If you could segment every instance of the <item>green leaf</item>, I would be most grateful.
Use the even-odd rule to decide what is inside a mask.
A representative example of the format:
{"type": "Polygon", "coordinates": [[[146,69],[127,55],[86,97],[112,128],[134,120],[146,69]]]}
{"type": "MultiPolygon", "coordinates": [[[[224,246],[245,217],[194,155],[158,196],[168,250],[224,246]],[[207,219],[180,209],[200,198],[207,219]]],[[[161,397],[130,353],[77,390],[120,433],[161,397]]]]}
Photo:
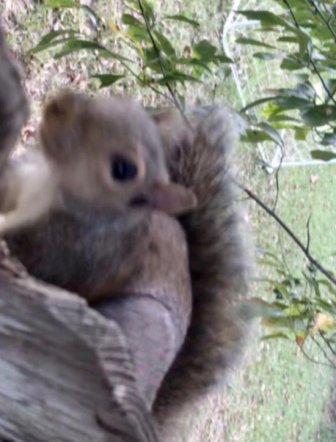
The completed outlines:
{"type": "Polygon", "coordinates": [[[244,142],[252,143],[256,143],[273,140],[271,136],[264,130],[260,130],[260,129],[255,128],[253,129],[247,129],[241,139],[244,142]]]}
{"type": "Polygon", "coordinates": [[[276,281],[274,284],[274,290],[273,290],[276,295],[282,299],[286,299],[290,298],[290,296],[288,284],[284,283],[281,283],[276,281]]]}
{"type": "Polygon", "coordinates": [[[144,53],[143,59],[144,67],[148,68],[155,72],[162,74],[162,72],[167,73],[171,72],[175,67],[168,57],[160,57],[155,48],[151,47],[143,50],[143,55],[144,53]]]}
{"type": "Polygon", "coordinates": [[[279,25],[292,28],[292,25],[291,25],[279,16],[269,11],[261,10],[246,10],[242,11],[237,11],[238,14],[245,16],[248,20],[259,21],[263,25],[279,25]]]}
{"type": "Polygon", "coordinates": [[[81,50],[106,50],[104,47],[97,43],[89,40],[75,39],[68,39],[63,41],[63,46],[61,50],[55,55],[55,59],[60,58],[71,53],[80,51],[81,50]]]}
{"type": "Polygon", "coordinates": [[[300,98],[296,96],[283,96],[279,95],[279,96],[274,97],[274,99],[281,110],[300,109],[305,109],[303,108],[311,107],[311,101],[306,99],[300,98]]]}
{"type": "Polygon", "coordinates": [[[309,37],[303,30],[299,29],[290,22],[286,20],[279,15],[277,15],[269,11],[263,10],[246,10],[242,11],[237,11],[237,13],[243,15],[249,20],[260,21],[261,25],[265,27],[269,27],[280,26],[290,31],[302,39],[308,39],[309,37]]]}
{"type": "Polygon", "coordinates": [[[302,110],[301,113],[302,118],[309,126],[316,127],[325,125],[336,120],[336,106],[326,105],[316,105],[318,106],[311,107],[307,109],[302,110]]]}
{"type": "Polygon", "coordinates": [[[257,126],[259,127],[266,132],[273,141],[280,146],[283,146],[284,144],[280,134],[279,133],[279,132],[270,125],[264,122],[262,123],[261,123],[257,126]]]}
{"type": "Polygon", "coordinates": [[[48,0],[45,2],[45,6],[55,8],[77,8],[81,7],[79,1],[75,0],[48,0]]]}
{"type": "Polygon", "coordinates": [[[274,333],[262,336],[261,339],[261,340],[265,341],[266,340],[279,339],[283,339],[290,340],[290,338],[283,332],[278,332],[274,333]]]}
{"type": "Polygon", "coordinates": [[[154,27],[153,26],[155,22],[155,17],[153,9],[149,2],[145,0],[141,0],[140,2],[142,7],[143,13],[144,16],[147,22],[150,27],[154,27]]]}
{"type": "Polygon", "coordinates": [[[189,18],[183,15],[179,14],[175,15],[168,15],[164,16],[164,19],[179,21],[184,22],[191,25],[196,28],[200,26],[200,24],[196,21],[189,18]]]}
{"type": "Polygon", "coordinates": [[[126,77],[124,76],[126,75],[116,74],[95,74],[97,75],[93,75],[92,78],[97,78],[100,82],[100,86],[101,88],[109,86],[113,84],[119,80],[126,77]]]}
{"type": "Polygon", "coordinates": [[[106,58],[111,58],[119,60],[124,62],[126,61],[131,62],[131,60],[124,57],[114,52],[110,51],[101,45],[95,42],[90,40],[74,39],[68,39],[61,42],[64,43],[62,50],[58,52],[55,56],[55,58],[59,58],[68,54],[82,50],[98,50],[101,57],[106,58]]]}
{"type": "Polygon", "coordinates": [[[321,142],[322,145],[336,145],[336,133],[334,132],[332,133],[326,133],[324,134],[322,139],[321,142]]]}
{"type": "Polygon", "coordinates": [[[213,45],[207,40],[204,39],[199,42],[193,46],[192,50],[195,57],[196,58],[200,59],[202,62],[207,63],[214,61],[216,56],[217,48],[213,45]]]}
{"type": "Polygon", "coordinates": [[[103,49],[98,49],[99,55],[100,57],[109,59],[109,58],[118,60],[119,61],[123,63],[126,62],[133,63],[134,61],[119,54],[113,51],[109,50],[105,48],[101,48],[103,49]]]}
{"type": "Polygon", "coordinates": [[[301,98],[310,100],[314,100],[316,95],[315,89],[308,83],[298,83],[295,88],[282,88],[278,89],[278,93],[281,95],[285,95],[287,96],[301,98]]]}
{"type": "Polygon", "coordinates": [[[336,153],[331,151],[316,150],[312,150],[311,153],[312,158],[315,159],[326,161],[330,161],[331,160],[336,159],[336,153]]]}
{"type": "Polygon", "coordinates": [[[266,61],[269,60],[273,60],[279,58],[279,56],[277,53],[263,52],[255,52],[253,55],[253,57],[258,59],[266,61]]]}
{"type": "Polygon", "coordinates": [[[138,19],[132,15],[127,13],[124,13],[121,18],[122,23],[129,26],[134,26],[143,27],[145,26],[143,22],[142,22],[138,19]]]}
{"type": "Polygon", "coordinates": [[[294,35],[295,36],[282,36],[277,39],[278,42],[293,43],[298,43],[298,37],[294,35]]]}
{"type": "Polygon", "coordinates": [[[156,30],[153,33],[154,37],[155,35],[157,45],[160,50],[165,53],[168,57],[173,58],[175,58],[175,50],[174,48],[168,39],[161,33],[156,30]]]}
{"type": "Polygon", "coordinates": [[[156,72],[161,73],[161,65],[159,56],[156,50],[152,47],[148,48],[143,49],[144,56],[144,67],[147,67],[156,72]]]}
{"type": "Polygon", "coordinates": [[[246,10],[244,11],[238,11],[239,14],[244,15],[247,19],[252,20],[256,20],[260,21],[261,25],[266,28],[272,28],[276,26],[280,26],[290,31],[297,36],[298,40],[299,47],[299,51],[302,56],[307,49],[309,44],[310,38],[308,33],[304,30],[295,26],[289,21],[286,20],[280,16],[273,13],[269,11],[261,10],[256,11],[252,10],[246,10]]]}
{"type": "Polygon", "coordinates": [[[175,59],[176,66],[177,65],[183,65],[198,66],[203,68],[209,72],[211,72],[211,71],[206,64],[202,63],[200,60],[195,58],[182,57],[175,59]]]}
{"type": "Polygon", "coordinates": [[[156,81],[157,84],[161,84],[164,85],[168,82],[172,82],[172,83],[176,82],[185,83],[186,81],[191,82],[195,82],[202,83],[199,79],[195,77],[178,71],[174,71],[157,80],[156,81]]]}
{"type": "Polygon", "coordinates": [[[275,97],[274,96],[270,96],[268,97],[262,98],[254,101],[250,103],[240,110],[240,113],[244,113],[248,110],[252,108],[268,102],[271,101],[273,101],[275,97]]]}
{"type": "Polygon", "coordinates": [[[145,24],[135,17],[129,14],[123,14],[122,17],[122,23],[128,26],[127,29],[127,34],[133,41],[133,39],[137,41],[150,41],[150,40],[147,29],[145,25],[145,24]]]}
{"type": "Polygon", "coordinates": [[[40,43],[39,41],[38,45],[44,45],[49,43],[57,38],[57,37],[67,35],[72,35],[77,34],[79,33],[71,29],[66,29],[62,30],[52,31],[47,34],[41,38],[40,43]]]}
{"type": "Polygon", "coordinates": [[[306,67],[306,63],[300,62],[294,59],[289,57],[285,57],[281,63],[280,67],[285,70],[293,71],[302,69],[306,67]]]}
{"type": "Polygon", "coordinates": [[[310,130],[306,127],[298,127],[296,128],[295,129],[295,140],[301,141],[305,141],[308,135],[309,131],[310,130]]]}
{"type": "Polygon", "coordinates": [[[264,114],[267,116],[281,112],[285,110],[296,109],[300,109],[304,108],[311,107],[311,101],[301,98],[294,96],[277,95],[279,96],[270,96],[263,98],[257,100],[250,103],[240,110],[241,113],[245,113],[252,108],[266,103],[273,102],[277,104],[276,106],[270,106],[271,111],[264,114]]]}
{"type": "Polygon", "coordinates": [[[273,49],[277,49],[273,46],[255,39],[249,38],[241,37],[236,39],[236,42],[242,44],[247,45],[258,46],[273,49]]]}
{"type": "Polygon", "coordinates": [[[233,63],[233,60],[225,55],[223,54],[217,54],[219,55],[215,55],[215,61],[219,61],[221,63],[233,63]]]}
{"type": "Polygon", "coordinates": [[[258,21],[263,24],[272,25],[282,25],[283,20],[279,17],[271,12],[267,11],[259,11],[247,10],[245,11],[237,11],[237,14],[243,15],[245,17],[249,20],[258,21]]]}
{"type": "Polygon", "coordinates": [[[34,47],[28,51],[28,54],[34,54],[50,48],[63,43],[67,41],[77,35],[79,35],[79,33],[71,29],[64,30],[52,31],[47,34],[41,38],[40,42],[34,47]],[[66,39],[62,38],[57,37],[63,37],[66,36],[70,36],[66,39]]]}

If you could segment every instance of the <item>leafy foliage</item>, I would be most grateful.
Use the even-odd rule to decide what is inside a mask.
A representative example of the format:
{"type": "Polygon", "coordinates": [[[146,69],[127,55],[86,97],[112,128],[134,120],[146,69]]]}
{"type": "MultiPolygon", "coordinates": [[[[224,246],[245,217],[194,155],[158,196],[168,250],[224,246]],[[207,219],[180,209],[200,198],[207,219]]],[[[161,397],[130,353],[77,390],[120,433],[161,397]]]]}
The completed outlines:
{"type": "Polygon", "coordinates": [[[201,82],[203,72],[210,72],[213,66],[232,61],[215,46],[206,39],[195,40],[190,46],[185,46],[182,51],[176,50],[172,44],[167,23],[175,22],[182,26],[191,26],[196,30],[199,26],[198,22],[189,18],[182,14],[164,16],[158,19],[150,3],[145,0],[125,0],[125,10],[120,21],[107,21],[104,17],[100,17],[89,7],[82,5],[76,0],[49,0],[46,5],[53,8],[69,8],[80,10],[94,18],[96,29],[95,35],[83,34],[77,29],[64,29],[57,31],[52,30],[42,38],[40,42],[30,51],[32,55],[47,50],[54,50],[54,58],[59,58],[75,52],[84,51],[92,51],[98,59],[111,58],[111,71],[94,73],[94,77],[100,80],[101,87],[109,86],[118,81],[126,81],[130,78],[135,79],[141,87],[150,87],[159,93],[163,93],[168,86],[171,90],[179,85],[183,87],[188,82],[201,82]],[[131,51],[130,57],[122,55],[126,51],[131,51]],[[117,44],[118,50],[114,50],[117,44]]]}
{"type": "MultiPolygon", "coordinates": [[[[248,104],[241,112],[251,121],[250,110],[257,108],[260,121],[254,122],[254,127],[250,128],[244,136],[244,140],[254,144],[271,139],[279,145],[281,141],[279,129],[289,129],[293,131],[296,139],[308,142],[313,139],[323,147],[311,151],[312,158],[327,161],[336,159],[336,7],[334,1],[273,0],[280,13],[262,10],[238,11],[248,20],[258,21],[259,26],[254,32],[237,40],[239,44],[255,48],[254,56],[264,63],[268,63],[270,59],[278,61],[278,69],[283,71],[290,80],[291,86],[285,86],[268,89],[267,95],[248,104]],[[262,34],[261,40],[255,37],[262,34]]],[[[335,278],[330,270],[323,278],[314,263],[310,260],[300,273],[284,264],[284,259],[273,255],[268,251],[265,251],[261,263],[272,268],[276,276],[268,282],[273,292],[272,301],[256,299],[251,302],[252,313],[256,316],[261,316],[263,325],[270,330],[270,334],[266,335],[266,339],[292,338],[304,353],[305,342],[309,339],[317,344],[329,365],[336,368],[334,361],[336,353],[336,291],[335,278]]],[[[305,251],[309,253],[309,240],[305,251]]],[[[309,239],[309,221],[307,227],[309,239]]]]}
{"type": "MultiPolygon", "coordinates": [[[[241,110],[247,115],[251,107],[262,106],[262,115],[275,130],[289,128],[294,131],[296,139],[301,140],[307,139],[308,134],[312,133],[315,140],[323,145],[332,147],[336,145],[336,21],[334,1],[274,0],[281,12],[277,14],[263,10],[251,10],[239,11],[246,19],[259,22],[259,28],[256,33],[262,34],[262,39],[243,37],[236,40],[242,45],[256,46],[257,50],[253,55],[266,63],[270,58],[279,60],[280,69],[289,73],[294,86],[290,88],[272,88],[272,95],[255,101],[241,110]],[[275,45],[268,44],[267,34],[277,37],[275,45]]],[[[251,132],[245,139],[250,142],[259,142],[263,136],[256,137],[251,132]]],[[[320,154],[318,158],[328,160],[334,157],[332,152],[324,155],[320,154]]],[[[264,139],[268,138],[267,132],[263,131],[264,139]]],[[[317,158],[315,152],[312,157],[317,158]]]]}
{"type": "Polygon", "coordinates": [[[336,368],[333,361],[336,349],[336,287],[327,279],[319,276],[314,266],[310,265],[302,272],[302,276],[294,276],[290,269],[276,256],[268,252],[264,252],[264,256],[261,260],[262,264],[273,267],[277,276],[273,279],[266,281],[273,289],[273,301],[256,298],[249,302],[249,314],[256,317],[262,317],[262,323],[265,328],[270,330],[270,333],[265,335],[262,339],[285,339],[294,340],[299,347],[303,349],[306,340],[310,338],[320,346],[324,347],[324,355],[331,366],[336,368]]]}

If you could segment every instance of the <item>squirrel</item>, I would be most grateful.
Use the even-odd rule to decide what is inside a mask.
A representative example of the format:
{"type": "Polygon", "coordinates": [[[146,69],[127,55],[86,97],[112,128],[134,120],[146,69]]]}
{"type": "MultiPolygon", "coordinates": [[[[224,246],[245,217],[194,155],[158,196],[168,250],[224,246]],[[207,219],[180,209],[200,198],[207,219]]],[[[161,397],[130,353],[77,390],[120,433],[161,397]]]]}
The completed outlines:
{"type": "MultiPolygon", "coordinates": [[[[202,396],[217,384],[222,374],[240,352],[244,336],[243,329],[234,305],[240,295],[246,294],[250,277],[250,258],[247,250],[239,211],[235,204],[235,187],[232,177],[231,153],[235,142],[235,130],[231,114],[218,106],[192,119],[190,128],[173,110],[153,114],[153,121],[137,106],[132,107],[121,99],[113,109],[106,100],[101,108],[98,102],[83,96],[64,94],[47,105],[41,127],[42,148],[44,153],[45,177],[36,188],[45,190],[47,195],[44,203],[14,225],[4,226],[5,238],[11,251],[35,277],[80,294],[92,303],[113,296],[112,287],[117,295],[130,280],[142,272],[142,259],[146,251],[137,239],[148,235],[148,211],[156,208],[178,216],[187,241],[192,295],[192,309],[182,347],[175,353],[172,364],[155,396],[153,413],[162,425],[183,406],[202,396]],[[77,147],[84,153],[77,163],[71,158],[77,147]],[[116,110],[118,115],[116,129],[111,117],[116,110]],[[111,171],[119,183],[105,182],[111,178],[111,171]],[[133,129],[141,143],[134,143],[133,129]],[[98,122],[99,129],[93,131],[92,124],[98,122]],[[160,154],[162,142],[166,159],[160,154]],[[133,147],[127,151],[125,140],[133,147]],[[169,180],[165,160],[169,168],[171,183],[169,180]],[[182,214],[192,207],[190,213],[182,214]]],[[[7,147],[0,155],[0,168],[3,173],[0,185],[0,197],[11,195],[4,205],[9,212],[22,204],[18,200],[24,181],[17,177],[18,187],[10,195],[9,188],[12,178],[20,168],[9,160],[7,147]]],[[[32,191],[22,202],[34,200],[32,191]]]]}

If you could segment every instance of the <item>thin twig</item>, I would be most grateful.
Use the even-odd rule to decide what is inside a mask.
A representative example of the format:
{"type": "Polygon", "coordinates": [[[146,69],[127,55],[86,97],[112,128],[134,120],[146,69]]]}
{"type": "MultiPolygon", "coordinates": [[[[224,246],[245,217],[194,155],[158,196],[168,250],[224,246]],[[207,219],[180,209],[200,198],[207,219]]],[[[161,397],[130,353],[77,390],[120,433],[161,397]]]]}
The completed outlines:
{"type": "Polygon", "coordinates": [[[307,52],[309,59],[314,71],[319,78],[324,89],[328,96],[330,100],[332,100],[335,105],[336,103],[336,101],[329,89],[323,78],[316,65],[309,51],[309,49],[307,52]]]}
{"type": "Polygon", "coordinates": [[[165,79],[165,70],[162,59],[160,50],[157,45],[151,30],[150,24],[148,22],[141,0],[137,0],[138,5],[144,20],[147,32],[152,44],[153,48],[155,51],[158,58],[161,72],[166,86],[178,110],[188,126],[190,126],[190,123],[184,112],[183,108],[174,91],[169,81],[165,79]]]}
{"type": "Polygon", "coordinates": [[[312,336],[310,336],[312,340],[317,346],[320,350],[325,358],[332,367],[332,368],[336,369],[336,365],[335,364],[327,353],[325,349],[323,347],[314,336],[310,335],[312,336]]]}
{"type": "Polygon", "coordinates": [[[285,157],[285,153],[283,144],[280,145],[281,151],[281,156],[280,161],[277,167],[276,168],[275,177],[276,189],[276,193],[273,208],[274,212],[276,210],[279,196],[280,190],[280,182],[279,184],[280,178],[280,170],[282,166],[285,157]]]}
{"type": "Polygon", "coordinates": [[[336,351],[331,345],[329,341],[324,335],[324,334],[320,329],[319,334],[325,343],[326,344],[333,355],[336,356],[336,351]]]}
{"type": "Polygon", "coordinates": [[[141,83],[142,83],[148,87],[152,90],[158,95],[162,96],[166,99],[168,100],[172,100],[168,95],[162,92],[150,84],[143,81],[141,77],[131,68],[128,66],[129,65],[121,60],[120,59],[120,64],[124,66],[126,70],[127,70],[141,83]]]}
{"type": "Polygon", "coordinates": [[[329,367],[327,368],[336,368],[332,365],[331,365],[328,363],[320,361],[318,361],[311,357],[305,350],[303,346],[304,345],[299,345],[299,348],[305,358],[309,361],[315,364],[316,365],[329,367]]]}
{"type": "Polygon", "coordinates": [[[295,234],[285,222],[271,209],[262,201],[252,191],[236,182],[239,187],[268,214],[284,229],[289,236],[296,244],[303,253],[310,263],[318,269],[332,284],[336,286],[336,278],[327,270],[311,255],[309,251],[307,251],[306,247],[295,234]]]}
{"type": "Polygon", "coordinates": [[[309,252],[310,244],[311,241],[310,228],[311,214],[310,214],[307,221],[306,226],[307,233],[307,237],[306,252],[309,252]]]}

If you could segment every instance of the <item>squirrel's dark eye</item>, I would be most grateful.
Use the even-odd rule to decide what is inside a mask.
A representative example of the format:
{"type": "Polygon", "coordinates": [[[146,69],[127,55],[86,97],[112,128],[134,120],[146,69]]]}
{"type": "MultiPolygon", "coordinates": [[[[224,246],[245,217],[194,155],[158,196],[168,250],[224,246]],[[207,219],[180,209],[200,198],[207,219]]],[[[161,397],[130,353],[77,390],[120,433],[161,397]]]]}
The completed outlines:
{"type": "Polygon", "coordinates": [[[132,161],[124,157],[119,155],[114,155],[111,160],[111,174],[114,179],[118,181],[127,181],[132,180],[136,177],[138,172],[137,165],[132,161]]]}

